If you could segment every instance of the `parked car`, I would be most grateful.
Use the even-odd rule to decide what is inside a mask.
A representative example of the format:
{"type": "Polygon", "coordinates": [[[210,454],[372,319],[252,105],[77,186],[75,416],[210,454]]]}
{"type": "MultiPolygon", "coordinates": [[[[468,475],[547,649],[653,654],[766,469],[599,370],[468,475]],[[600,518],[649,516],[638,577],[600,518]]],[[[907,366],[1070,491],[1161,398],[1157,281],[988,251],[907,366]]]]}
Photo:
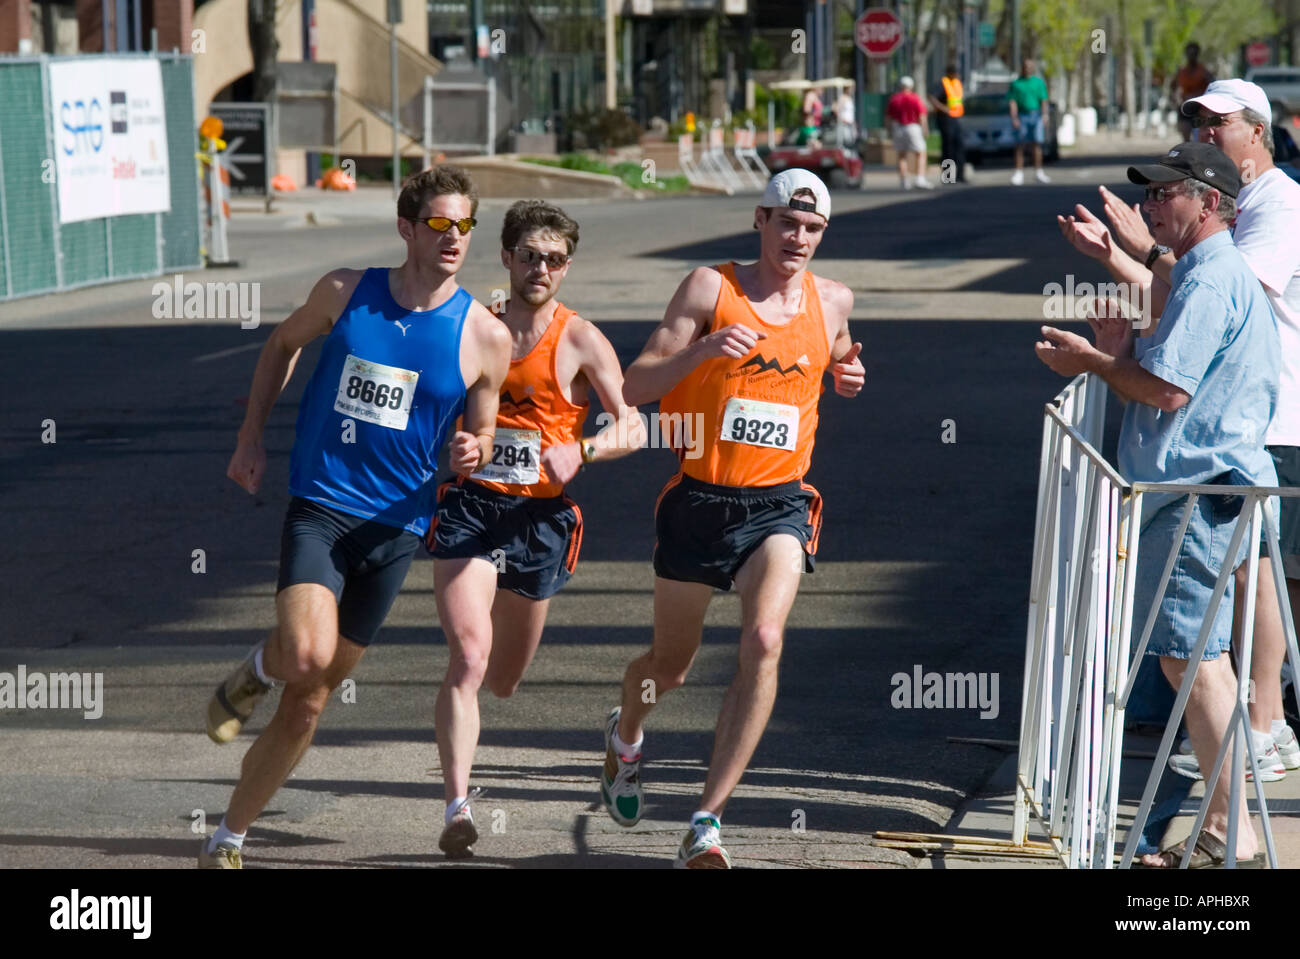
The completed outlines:
{"type": "Polygon", "coordinates": [[[1273,108],[1274,122],[1296,114],[1300,114],[1300,67],[1282,66],[1269,66],[1249,69],[1244,78],[1263,88],[1273,108]]]}
{"type": "MultiPolygon", "coordinates": [[[[1015,128],[1012,126],[1006,93],[983,93],[964,97],[964,115],[961,119],[966,157],[970,163],[977,165],[986,157],[1013,153],[1015,144],[1015,128]]],[[[1057,136],[1058,115],[1055,104],[1049,101],[1043,153],[1045,161],[1055,161],[1060,157],[1057,136]]]]}

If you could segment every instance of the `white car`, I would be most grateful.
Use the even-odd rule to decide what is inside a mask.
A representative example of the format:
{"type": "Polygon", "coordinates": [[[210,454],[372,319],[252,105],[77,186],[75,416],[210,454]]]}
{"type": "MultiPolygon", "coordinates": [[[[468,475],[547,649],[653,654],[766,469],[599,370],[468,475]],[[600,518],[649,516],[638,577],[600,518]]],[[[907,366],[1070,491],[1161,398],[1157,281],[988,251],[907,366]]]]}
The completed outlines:
{"type": "Polygon", "coordinates": [[[1279,122],[1289,116],[1300,113],[1300,67],[1282,66],[1270,66],[1248,69],[1244,79],[1263,88],[1273,108],[1274,122],[1279,122]]]}

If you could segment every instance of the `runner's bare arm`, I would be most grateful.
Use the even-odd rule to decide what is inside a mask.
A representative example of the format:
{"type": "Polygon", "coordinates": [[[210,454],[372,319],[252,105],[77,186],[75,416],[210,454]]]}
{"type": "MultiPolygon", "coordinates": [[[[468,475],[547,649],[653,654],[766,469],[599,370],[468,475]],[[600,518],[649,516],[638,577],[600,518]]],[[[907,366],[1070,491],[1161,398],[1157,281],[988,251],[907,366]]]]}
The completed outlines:
{"type": "Polygon", "coordinates": [[[573,317],[567,323],[559,346],[577,361],[575,377],[581,376],[595,389],[603,408],[602,417],[614,416],[613,422],[609,423],[591,440],[582,439],[547,447],[541,454],[542,466],[550,480],[566,485],[587,462],[615,459],[641,447],[645,440],[645,430],[635,408],[624,404],[622,370],[612,346],[596,326],[578,317],[573,317]],[[583,456],[583,449],[589,442],[593,451],[589,460],[583,456]]]}
{"type": "Polygon", "coordinates": [[[571,336],[579,351],[581,372],[596,391],[604,410],[615,418],[591,440],[594,447],[592,461],[617,459],[641,447],[645,441],[645,431],[635,406],[624,403],[622,370],[612,345],[594,324],[580,320],[572,329],[571,336]]]}
{"type": "Polygon", "coordinates": [[[713,357],[726,355],[739,359],[748,354],[765,334],[740,324],[733,324],[706,336],[700,336],[713,314],[721,287],[722,275],[713,268],[696,268],[680,285],[669,304],[664,319],[652,334],[641,354],[627,369],[623,389],[624,400],[632,407],[658,399],[668,392],[702,361],[713,357]]]}
{"type": "Polygon", "coordinates": [[[832,361],[831,371],[836,391],[839,395],[851,398],[860,392],[865,382],[865,368],[859,357],[862,346],[861,342],[854,342],[849,329],[848,320],[853,304],[853,293],[845,284],[817,276],[817,289],[823,305],[823,312],[835,333],[831,340],[830,356],[832,361]]]}
{"type": "Polygon", "coordinates": [[[466,398],[460,428],[453,435],[449,451],[450,466],[457,474],[470,475],[491,458],[498,410],[500,389],[508,371],[511,355],[511,343],[508,331],[503,323],[475,300],[466,318],[462,349],[462,372],[467,383],[466,398]]]}
{"type": "Polygon", "coordinates": [[[265,423],[276,400],[290,380],[303,347],[318,336],[327,334],[343,311],[363,274],[362,270],[340,269],[324,275],[314,286],[304,304],[292,312],[287,319],[273,330],[262,350],[253,376],[245,416],[238,434],[236,449],[227,468],[227,476],[251,494],[259,490],[266,460],[262,439],[265,423]]]}

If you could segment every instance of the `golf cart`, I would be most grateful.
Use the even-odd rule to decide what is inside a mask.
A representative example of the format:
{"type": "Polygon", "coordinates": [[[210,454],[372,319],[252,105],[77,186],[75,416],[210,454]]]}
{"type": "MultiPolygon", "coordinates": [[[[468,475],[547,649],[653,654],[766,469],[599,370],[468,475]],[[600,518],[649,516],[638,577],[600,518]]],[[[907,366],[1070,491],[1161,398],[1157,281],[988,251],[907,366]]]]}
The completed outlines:
{"type": "MultiPolygon", "coordinates": [[[[857,132],[854,124],[841,124],[832,115],[832,106],[823,102],[822,125],[814,138],[806,138],[801,126],[787,132],[780,145],[774,147],[763,156],[764,162],[773,174],[794,168],[806,169],[819,175],[833,189],[858,188],[861,184],[863,162],[856,149],[857,132]]],[[[809,89],[847,91],[852,95],[855,82],[841,77],[817,81],[795,80],[777,82],[771,85],[772,90],[797,92],[801,95],[809,89]]]]}

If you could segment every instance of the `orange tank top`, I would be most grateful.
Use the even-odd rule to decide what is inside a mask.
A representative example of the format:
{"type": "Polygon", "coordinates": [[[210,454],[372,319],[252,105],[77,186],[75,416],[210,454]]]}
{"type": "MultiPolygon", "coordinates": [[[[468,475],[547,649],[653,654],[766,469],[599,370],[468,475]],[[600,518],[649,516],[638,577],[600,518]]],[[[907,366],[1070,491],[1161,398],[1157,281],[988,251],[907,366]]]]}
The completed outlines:
{"type": "Polygon", "coordinates": [[[717,267],[723,279],[712,319],[702,336],[738,322],[767,335],[746,358],[714,357],[701,363],[661,399],[660,411],[676,439],[683,474],[703,482],[734,487],[767,487],[800,480],[809,469],[818,419],[818,403],[830,354],[819,297],[813,274],[804,272],[801,311],[786,325],[772,325],[758,316],[739,287],[732,262],[717,267]],[[684,442],[678,423],[687,431],[684,442]]]}
{"type": "Polygon", "coordinates": [[[557,301],[553,319],[539,340],[526,355],[512,361],[501,389],[492,460],[470,478],[490,489],[513,495],[551,498],[562,494],[563,484],[550,480],[540,462],[540,453],[549,447],[578,440],[589,409],[589,403],[578,405],[565,398],[558,386],[555,361],[558,343],[569,318],[577,314],[557,301]]]}

